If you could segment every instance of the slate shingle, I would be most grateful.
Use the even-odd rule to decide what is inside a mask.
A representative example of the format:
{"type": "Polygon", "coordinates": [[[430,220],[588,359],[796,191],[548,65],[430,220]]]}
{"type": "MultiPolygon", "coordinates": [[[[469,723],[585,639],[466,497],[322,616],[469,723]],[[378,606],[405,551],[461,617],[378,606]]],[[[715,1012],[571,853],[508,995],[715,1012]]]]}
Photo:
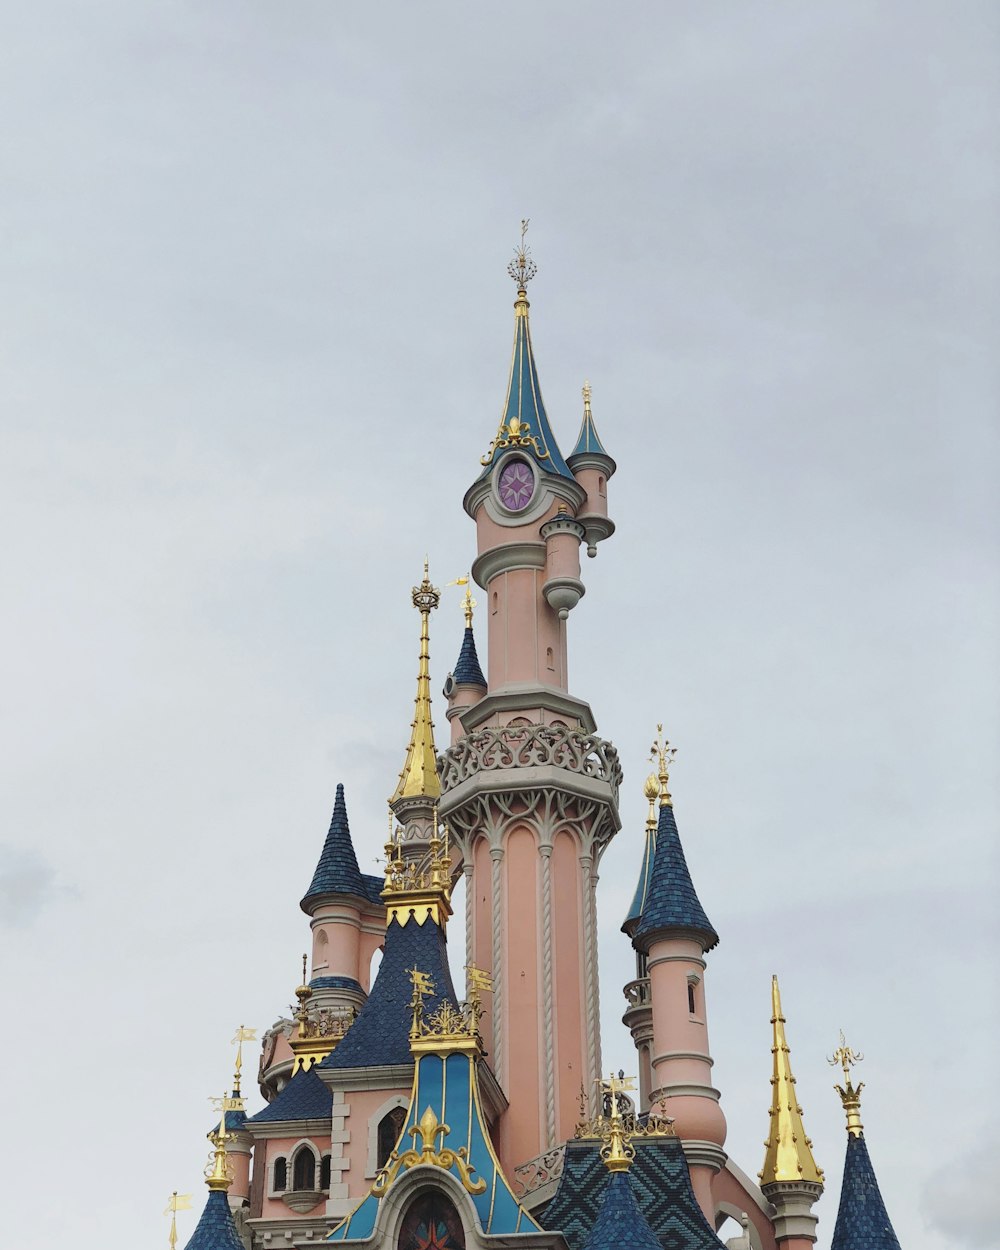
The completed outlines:
{"type": "Polygon", "coordinates": [[[226,1193],[221,1190],[214,1190],[209,1192],[208,1198],[200,1220],[184,1250],[245,1250],[235,1226],[226,1193]]]}
{"type": "Polygon", "coordinates": [[[250,1119],[247,1123],[254,1124],[304,1120],[329,1120],[332,1114],[332,1094],[316,1074],[314,1069],[297,1073],[272,1102],[250,1119]]]}
{"type": "Polygon", "coordinates": [[[634,940],[640,945],[658,931],[666,929],[688,930],[702,942],[706,951],[718,944],[719,938],[700,903],[689,873],[671,805],[660,806],[652,867],[641,915],[634,940]]]}
{"type": "Polygon", "coordinates": [[[364,898],[368,896],[352,843],[346,808],[343,784],[337,784],[335,803],[328,833],[310,886],[300,905],[306,913],[310,912],[309,904],[321,897],[333,894],[346,894],[364,898]]]}
{"type": "Polygon", "coordinates": [[[900,1246],[884,1204],[863,1135],[849,1135],[848,1139],[843,1180],[837,1218],[830,1250],[900,1250],[900,1246]]]}
{"type": "Polygon", "coordinates": [[[472,626],[466,626],[457,662],[453,674],[455,684],[469,684],[487,688],[487,683],[481,668],[478,656],[472,626]]]}

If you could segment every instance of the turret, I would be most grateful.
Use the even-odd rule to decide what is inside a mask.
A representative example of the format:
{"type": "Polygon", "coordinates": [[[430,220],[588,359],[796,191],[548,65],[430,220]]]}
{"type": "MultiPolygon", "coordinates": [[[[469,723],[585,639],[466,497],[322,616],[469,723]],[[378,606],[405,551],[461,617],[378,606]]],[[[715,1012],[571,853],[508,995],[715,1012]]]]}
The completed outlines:
{"type": "Polygon", "coordinates": [[[313,878],[300,906],[310,918],[312,934],[312,987],[317,1007],[351,1011],[360,1007],[366,997],[361,982],[361,968],[366,966],[373,952],[362,938],[363,916],[372,906],[368,887],[360,871],[350,832],[343,784],[338,783],[330,826],[313,878]]]}
{"type": "Polygon", "coordinates": [[[461,647],[454,669],[446,680],[443,693],[448,702],[447,716],[451,725],[451,740],[453,745],[464,733],[460,718],[461,712],[479,702],[486,695],[487,683],[480,665],[473,627],[473,616],[476,602],[471,593],[471,575],[457,579],[455,584],[464,585],[463,610],[465,625],[461,647]]]}
{"type": "Polygon", "coordinates": [[[590,382],[586,381],[582,389],[584,409],[580,432],[574,450],[567,459],[567,463],[577,480],[587,493],[585,503],[577,518],[583,526],[588,557],[594,558],[597,553],[597,543],[609,537],[615,530],[614,522],[608,518],[607,483],[616,470],[616,463],[606,452],[598,435],[591,408],[592,392],[590,382]]]}
{"type": "MultiPolygon", "coordinates": [[[[652,1066],[651,1062],[653,1030],[650,983],[646,951],[636,948],[636,977],[623,988],[628,1005],[622,1021],[630,1030],[638,1055],[640,1107],[648,1108],[652,1082],[652,1066]]],[[[657,803],[660,793],[660,784],[656,773],[650,773],[643,785],[643,793],[649,806],[645,829],[644,849],[637,886],[629,911],[622,925],[622,931],[631,938],[639,924],[648,892],[656,845],[657,803]]]]}
{"type": "Polygon", "coordinates": [[[234,1220],[227,1194],[231,1184],[230,1167],[227,1150],[229,1136],[225,1119],[231,1109],[229,1096],[223,1096],[219,1127],[212,1136],[213,1149],[212,1160],[205,1177],[209,1195],[200,1220],[184,1250],[245,1250],[234,1220]]]}
{"type": "Polygon", "coordinates": [[[726,1122],[711,1077],[712,1064],[707,1031],[707,1004],[704,981],[706,953],[718,943],[718,937],[700,903],[688,871],[675,820],[668,773],[675,749],[662,737],[662,726],[651,751],[659,764],[660,805],[652,867],[641,915],[632,943],[647,962],[653,1027],[651,1104],[673,1119],[691,1168],[692,1185],[707,1219],[714,1222],[714,1202],[711,1190],[712,1179],[725,1163],[726,1122]]]}
{"type": "Polygon", "coordinates": [[[838,1213],[830,1250],[900,1250],[900,1246],[884,1204],[868,1151],[860,1115],[861,1092],[865,1083],[852,1084],[850,1068],[864,1056],[848,1047],[841,1032],[840,1045],[830,1060],[830,1064],[843,1066],[844,1085],[835,1085],[846,1114],[848,1140],[838,1213]]]}
{"type": "Polygon", "coordinates": [[[812,1144],[805,1132],[790,1063],[790,1054],[785,1035],[785,1019],[782,1012],[778,980],[775,975],[772,979],[772,1045],[773,1067],[769,1130],[763,1167],[759,1174],[763,1193],[775,1208],[774,1225],[776,1241],[781,1250],[810,1250],[816,1239],[817,1218],[810,1209],[823,1193],[823,1175],[812,1154],[812,1144]]]}

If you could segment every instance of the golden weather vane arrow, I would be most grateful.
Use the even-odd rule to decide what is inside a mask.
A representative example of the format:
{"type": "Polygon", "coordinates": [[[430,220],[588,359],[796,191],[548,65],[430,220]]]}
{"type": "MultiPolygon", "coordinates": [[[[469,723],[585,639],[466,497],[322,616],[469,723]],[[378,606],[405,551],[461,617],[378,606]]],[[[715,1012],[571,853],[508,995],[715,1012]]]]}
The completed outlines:
{"type": "Polygon", "coordinates": [[[171,1216],[171,1221],[168,1242],[170,1250],[175,1250],[177,1242],[176,1212],[191,1210],[192,1195],[188,1194],[183,1194],[173,1191],[169,1199],[168,1204],[163,1214],[171,1216]]]}

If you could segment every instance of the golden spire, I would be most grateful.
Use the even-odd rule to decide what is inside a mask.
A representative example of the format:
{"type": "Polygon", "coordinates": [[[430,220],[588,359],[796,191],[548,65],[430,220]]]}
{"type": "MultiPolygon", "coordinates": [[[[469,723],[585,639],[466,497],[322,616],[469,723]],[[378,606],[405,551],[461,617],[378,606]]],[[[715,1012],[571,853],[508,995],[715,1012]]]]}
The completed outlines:
{"type": "Polygon", "coordinates": [[[785,1034],[785,1019],[782,1013],[778,977],[772,976],[773,1069],[769,1135],[765,1143],[766,1149],[764,1164],[759,1176],[763,1185],[776,1182],[805,1181],[823,1184],[823,1173],[816,1163],[803,1125],[801,1108],[798,1104],[785,1034]]]}
{"type": "Polygon", "coordinates": [[[660,784],[656,773],[650,773],[643,785],[643,792],[649,804],[649,811],[646,823],[646,828],[648,832],[654,831],[657,825],[656,810],[657,799],[660,795],[660,784]]]}
{"type": "Polygon", "coordinates": [[[634,1078],[627,1078],[621,1073],[616,1077],[613,1073],[608,1082],[601,1082],[602,1088],[610,1094],[610,1115],[606,1123],[607,1143],[601,1150],[601,1155],[610,1173],[628,1171],[635,1154],[635,1149],[631,1144],[630,1135],[626,1130],[617,1097],[618,1093],[635,1088],[634,1078]]]}
{"type": "Polygon", "coordinates": [[[213,1100],[220,1102],[220,1126],[211,1136],[214,1148],[212,1158],[206,1172],[206,1184],[211,1191],[227,1191],[231,1183],[227,1161],[226,1142],[228,1135],[226,1127],[226,1114],[231,1108],[232,1100],[224,1093],[221,1100],[213,1100]]]}
{"type": "Polygon", "coordinates": [[[592,417],[591,405],[592,393],[592,389],[589,380],[585,380],[582,389],[582,394],[584,402],[584,421],[592,417]]]}
{"type": "Polygon", "coordinates": [[[864,1058],[863,1053],[853,1051],[846,1043],[843,1031],[840,1031],[840,1046],[828,1061],[833,1066],[842,1065],[845,1083],[843,1087],[839,1085],[834,1086],[840,1096],[847,1118],[847,1130],[850,1136],[863,1137],[863,1126],[860,1116],[860,1097],[864,1082],[853,1085],[850,1076],[851,1067],[864,1058]]]}
{"type": "Polygon", "coordinates": [[[172,1216],[168,1239],[169,1250],[176,1250],[177,1238],[176,1212],[191,1210],[191,1194],[183,1194],[173,1191],[168,1201],[168,1205],[163,1214],[172,1216]]]}
{"type": "Polygon", "coordinates": [[[405,762],[396,788],[390,801],[395,802],[400,799],[422,797],[433,801],[440,797],[441,789],[437,771],[431,707],[429,657],[429,618],[431,610],[439,605],[440,593],[428,580],[428,562],[425,558],[423,580],[419,586],[413,588],[412,599],[421,617],[420,652],[414,717],[405,762]]]}
{"type": "Polygon", "coordinates": [[[257,1039],[257,1029],[240,1025],[231,1043],[237,1045],[237,1051],[232,1092],[233,1098],[241,1098],[241,1091],[242,1046],[244,1041],[253,1041],[257,1039]]]}
{"type": "Polygon", "coordinates": [[[471,575],[467,574],[447,583],[447,586],[462,586],[466,587],[462,602],[466,629],[471,628],[473,623],[473,610],[478,605],[472,596],[471,587],[471,575]]]}
{"type": "Polygon", "coordinates": [[[668,787],[670,766],[677,752],[663,736],[663,726],[661,722],[657,727],[657,736],[650,748],[650,759],[658,763],[658,779],[660,799],[660,806],[672,806],[672,800],[668,787]]]}

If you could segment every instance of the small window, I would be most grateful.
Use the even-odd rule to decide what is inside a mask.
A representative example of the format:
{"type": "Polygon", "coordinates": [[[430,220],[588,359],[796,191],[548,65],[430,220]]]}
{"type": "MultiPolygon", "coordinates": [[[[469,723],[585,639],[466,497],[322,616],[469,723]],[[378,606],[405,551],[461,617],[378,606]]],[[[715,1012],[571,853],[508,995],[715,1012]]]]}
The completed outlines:
{"type": "Polygon", "coordinates": [[[311,1150],[307,1147],[303,1146],[295,1156],[293,1164],[293,1191],[310,1191],[315,1189],[316,1160],[311,1150]]]}
{"type": "Polygon", "coordinates": [[[550,671],[554,671],[554,652],[552,647],[546,647],[546,661],[547,667],[550,671]]]}
{"type": "Polygon", "coordinates": [[[605,480],[603,476],[598,476],[598,492],[600,496],[604,496],[606,492],[605,487],[605,480]]]}
{"type": "Polygon", "coordinates": [[[696,1015],[695,985],[690,981],[687,986],[688,1004],[689,1013],[692,1015],[696,1015]]]}
{"type": "Polygon", "coordinates": [[[406,1118],[406,1108],[401,1107],[391,1109],[380,1122],[378,1128],[377,1155],[377,1165],[380,1170],[385,1166],[398,1140],[404,1126],[406,1118]]]}
{"type": "Polygon", "coordinates": [[[322,1157],[320,1167],[320,1182],[319,1187],[321,1190],[328,1191],[330,1187],[331,1173],[331,1156],[327,1154],[322,1157]]]}
{"type": "Polygon", "coordinates": [[[273,1192],[279,1193],[284,1192],[287,1187],[287,1160],[283,1157],[279,1157],[275,1159],[273,1167],[273,1192]]]}
{"type": "Polygon", "coordinates": [[[498,611],[498,594],[495,590],[492,594],[492,614],[496,614],[498,611]]]}
{"type": "Polygon", "coordinates": [[[641,980],[648,978],[648,954],[643,951],[636,951],[637,979],[641,980]]]}

